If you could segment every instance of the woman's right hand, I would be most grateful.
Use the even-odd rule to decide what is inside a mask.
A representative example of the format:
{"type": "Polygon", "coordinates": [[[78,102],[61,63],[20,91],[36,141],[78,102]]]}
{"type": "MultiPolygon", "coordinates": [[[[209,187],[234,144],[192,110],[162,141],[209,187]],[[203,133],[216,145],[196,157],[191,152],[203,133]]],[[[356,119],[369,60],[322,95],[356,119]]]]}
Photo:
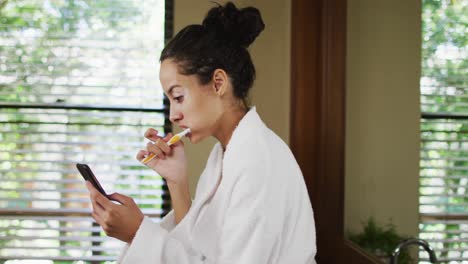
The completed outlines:
{"type": "Polygon", "coordinates": [[[140,150],[137,154],[136,158],[141,162],[145,157],[151,153],[157,154],[155,158],[145,164],[148,167],[155,171],[170,183],[178,185],[188,183],[187,166],[187,162],[183,142],[180,141],[170,146],[166,144],[172,136],[171,132],[164,137],[158,136],[158,131],[150,127],[145,133],[145,137],[151,141],[147,146],[147,150],[140,150]]]}
{"type": "Polygon", "coordinates": [[[100,225],[108,236],[114,237],[124,242],[131,243],[143,220],[144,216],[142,212],[138,207],[132,198],[118,193],[114,193],[106,197],[99,192],[91,183],[87,181],[86,186],[89,191],[93,209],[92,216],[96,222],[100,225]],[[113,203],[111,200],[119,202],[120,204],[113,203]]]}

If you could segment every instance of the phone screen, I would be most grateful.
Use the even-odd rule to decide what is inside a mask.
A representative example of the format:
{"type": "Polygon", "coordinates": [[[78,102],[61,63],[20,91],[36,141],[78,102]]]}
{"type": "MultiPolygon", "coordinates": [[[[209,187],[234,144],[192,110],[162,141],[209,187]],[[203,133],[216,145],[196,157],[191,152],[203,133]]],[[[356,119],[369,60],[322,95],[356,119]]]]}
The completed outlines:
{"type": "Polygon", "coordinates": [[[76,166],[78,170],[83,177],[86,181],[90,181],[97,190],[102,194],[107,197],[107,195],[106,193],[98,181],[94,174],[90,168],[87,164],[83,164],[77,163],[76,166]]]}

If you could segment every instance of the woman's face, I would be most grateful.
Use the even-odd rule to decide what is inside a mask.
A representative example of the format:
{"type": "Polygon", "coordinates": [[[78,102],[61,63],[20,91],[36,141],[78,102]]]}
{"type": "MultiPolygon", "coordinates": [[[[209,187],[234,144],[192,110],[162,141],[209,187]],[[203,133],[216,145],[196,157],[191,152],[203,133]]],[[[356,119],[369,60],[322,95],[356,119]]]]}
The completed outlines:
{"type": "Polygon", "coordinates": [[[170,101],[170,121],[183,129],[190,128],[191,132],[188,137],[192,143],[197,143],[207,137],[212,136],[218,127],[220,118],[223,112],[223,108],[220,98],[216,93],[215,87],[212,82],[205,85],[200,84],[198,78],[194,75],[184,75],[179,73],[177,64],[172,59],[166,59],[161,63],[160,74],[160,80],[165,93],[170,101]]]}

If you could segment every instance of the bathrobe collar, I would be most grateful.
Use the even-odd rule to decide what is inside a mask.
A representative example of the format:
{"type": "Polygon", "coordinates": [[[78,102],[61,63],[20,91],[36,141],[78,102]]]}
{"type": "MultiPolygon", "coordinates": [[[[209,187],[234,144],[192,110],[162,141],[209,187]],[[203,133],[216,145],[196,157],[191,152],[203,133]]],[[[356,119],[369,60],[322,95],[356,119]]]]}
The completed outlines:
{"type": "Polygon", "coordinates": [[[239,143],[245,141],[249,136],[253,128],[257,127],[263,123],[260,118],[256,111],[256,107],[252,107],[245,115],[240,121],[236,127],[226,147],[226,152],[230,152],[230,149],[234,149],[239,143]]]}
{"type": "MultiPolygon", "coordinates": [[[[243,150],[242,143],[259,127],[264,125],[256,111],[256,107],[252,107],[241,120],[233,132],[230,140],[226,147],[225,152],[218,141],[211,152],[207,162],[205,170],[199,180],[207,182],[200,185],[208,187],[198,193],[198,191],[190,209],[192,211],[199,212],[201,207],[212,198],[216,191],[223,175],[224,164],[231,162],[235,162],[235,153],[243,150]]],[[[194,217],[188,219],[185,216],[180,223],[173,229],[171,236],[182,241],[187,231],[182,230],[187,228],[191,229],[195,225],[194,221],[198,218],[194,217]],[[183,223],[186,221],[192,221],[192,223],[183,223]]]]}
{"type": "Polygon", "coordinates": [[[252,107],[240,121],[234,130],[224,152],[220,142],[217,143],[211,153],[207,163],[207,167],[214,168],[212,176],[206,178],[211,183],[207,184],[211,187],[204,191],[199,198],[200,202],[203,203],[214,195],[221,180],[221,177],[226,176],[223,172],[225,168],[225,163],[234,162],[236,161],[230,158],[237,152],[243,150],[242,143],[252,135],[257,128],[263,124],[256,111],[256,107],[252,107]]]}
{"type": "Polygon", "coordinates": [[[265,126],[265,125],[258,114],[255,106],[250,108],[246,115],[242,118],[237,126],[234,131],[228,143],[224,154],[223,163],[234,162],[236,161],[231,158],[236,158],[236,153],[243,151],[245,142],[256,133],[258,133],[258,129],[265,126]]]}

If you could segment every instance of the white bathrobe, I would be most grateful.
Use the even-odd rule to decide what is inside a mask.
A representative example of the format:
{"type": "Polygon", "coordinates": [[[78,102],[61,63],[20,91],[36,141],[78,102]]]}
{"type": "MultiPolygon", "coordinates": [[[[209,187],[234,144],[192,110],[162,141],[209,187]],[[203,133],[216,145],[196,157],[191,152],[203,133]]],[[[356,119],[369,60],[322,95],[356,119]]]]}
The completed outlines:
{"type": "Polygon", "coordinates": [[[220,143],[216,144],[211,152],[205,169],[200,178],[191,208],[179,224],[175,225],[173,211],[164,217],[159,224],[145,217],[131,244],[126,245],[119,259],[119,263],[132,264],[154,264],[158,263],[179,264],[213,263],[220,264],[315,264],[316,245],[313,212],[300,168],[287,145],[262,122],[255,109],[253,107],[241,121],[233,134],[224,154],[220,143]]]}

